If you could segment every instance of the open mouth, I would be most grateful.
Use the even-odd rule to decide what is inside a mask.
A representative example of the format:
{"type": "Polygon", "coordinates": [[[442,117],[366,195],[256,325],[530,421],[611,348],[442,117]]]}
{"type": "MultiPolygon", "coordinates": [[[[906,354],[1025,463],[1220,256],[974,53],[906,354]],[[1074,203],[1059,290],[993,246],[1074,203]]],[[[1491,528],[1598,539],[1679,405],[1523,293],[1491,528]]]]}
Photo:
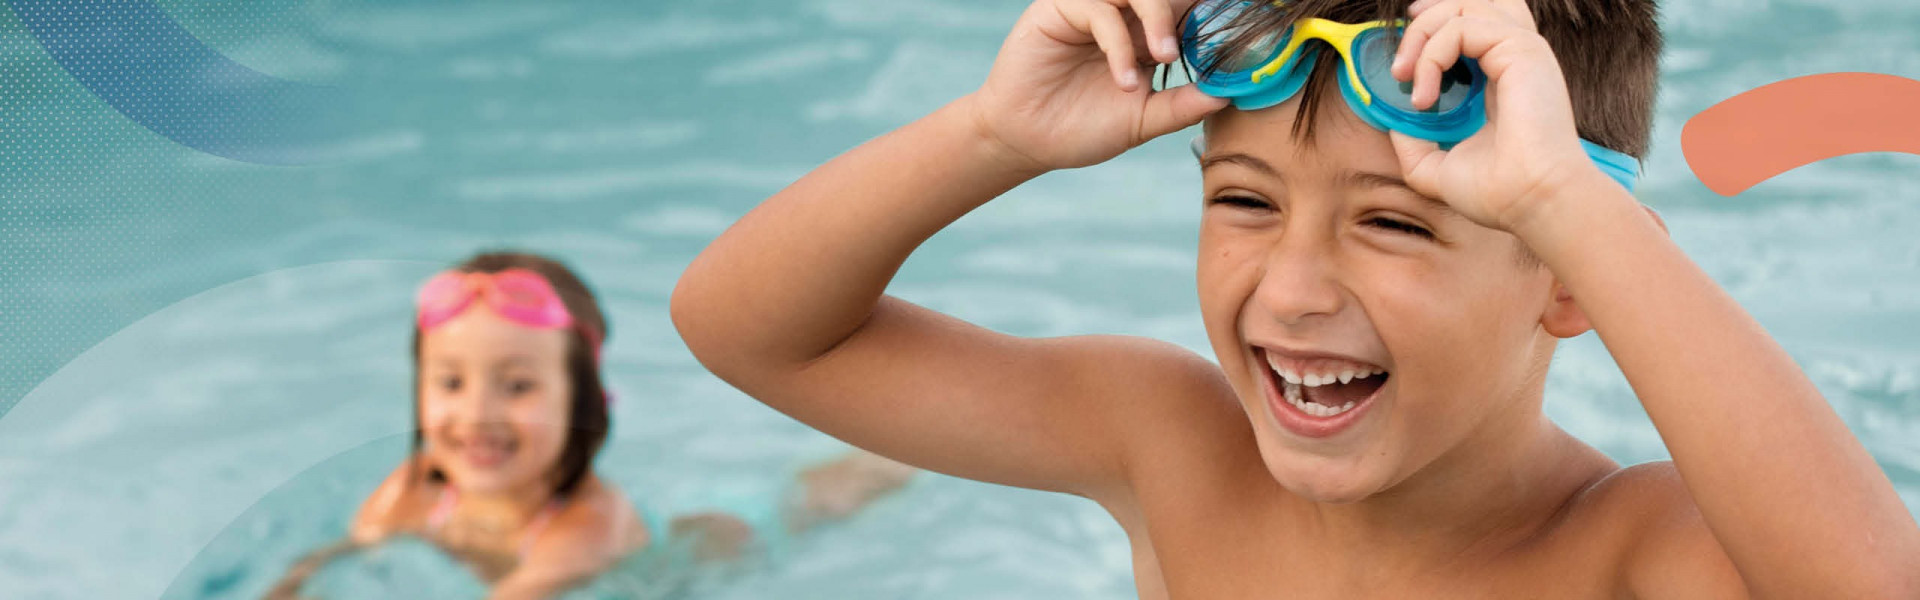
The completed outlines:
{"type": "Polygon", "coordinates": [[[1275,355],[1263,348],[1256,348],[1258,354],[1267,364],[1266,377],[1276,419],[1289,430],[1310,437],[1324,437],[1337,433],[1358,420],[1391,376],[1386,370],[1375,365],[1335,358],[1290,359],[1275,355]]]}
{"type": "Polygon", "coordinates": [[[463,461],[474,467],[485,468],[495,467],[507,461],[518,450],[518,442],[513,436],[499,435],[477,435],[464,438],[452,438],[449,446],[463,461]]]}

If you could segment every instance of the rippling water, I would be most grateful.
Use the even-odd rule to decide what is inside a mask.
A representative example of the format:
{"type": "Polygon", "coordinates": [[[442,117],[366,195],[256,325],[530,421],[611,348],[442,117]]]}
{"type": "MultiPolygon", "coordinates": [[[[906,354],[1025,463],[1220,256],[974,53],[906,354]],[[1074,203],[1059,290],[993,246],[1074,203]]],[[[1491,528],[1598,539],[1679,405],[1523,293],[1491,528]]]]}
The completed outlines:
{"type": "MultiPolygon", "coordinates": [[[[373,108],[327,116],[338,138],[314,149],[324,166],[263,167],[202,155],[141,129],[80,89],[9,16],[0,20],[0,104],[0,338],[0,568],[0,586],[10,598],[254,597],[298,554],[337,537],[356,503],[398,459],[408,421],[407,302],[414,284],[479,247],[510,244],[554,254],[577,266],[600,294],[615,323],[607,365],[620,400],[600,470],[639,500],[669,504],[711,488],[764,489],[839,446],[707,376],[672,333],[665,305],[675,276],[706,242],[765,196],[828,158],[977,86],[1022,1],[822,0],[727,2],[201,2],[161,3],[193,33],[246,65],[277,76],[356,89],[373,108]]],[[[1718,0],[1670,4],[1663,19],[1670,37],[1653,155],[1639,195],[1665,215],[1681,245],[1786,346],[1881,462],[1910,507],[1920,506],[1920,243],[1920,158],[1866,154],[1804,167],[1731,200],[1711,195],[1686,171],[1677,142],[1683,119],[1730,95],[1787,77],[1830,71],[1871,71],[1920,78],[1920,8],[1903,0],[1834,3],[1718,0]]],[[[1210,355],[1192,291],[1199,178],[1180,136],[1151,143],[1103,167],[1051,174],[970,215],[933,239],[901,272],[894,293],[1002,331],[1030,336],[1102,332],[1157,336],[1210,355]]],[[[701,587],[703,597],[1132,597],[1124,536],[1094,505],[1074,499],[929,475],[856,519],[808,538],[789,556],[701,587]]],[[[1660,441],[1601,345],[1590,335],[1565,344],[1550,376],[1548,410],[1564,427],[1625,463],[1665,457],[1660,441]]],[[[475,589],[454,566],[399,548],[377,572],[420,575],[343,581],[344,589],[457,595],[475,589]]],[[[584,595],[642,595],[646,577],[622,571],[584,595]]]]}

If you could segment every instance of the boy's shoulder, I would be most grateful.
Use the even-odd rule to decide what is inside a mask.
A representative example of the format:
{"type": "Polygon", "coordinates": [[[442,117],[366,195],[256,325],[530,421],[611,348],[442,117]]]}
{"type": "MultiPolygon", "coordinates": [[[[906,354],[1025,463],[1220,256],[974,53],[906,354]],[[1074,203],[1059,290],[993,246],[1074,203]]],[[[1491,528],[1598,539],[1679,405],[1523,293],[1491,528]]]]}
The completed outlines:
{"type": "Polygon", "coordinates": [[[1123,435],[1136,435],[1132,439],[1176,443],[1190,440],[1186,434],[1216,437],[1222,427],[1244,429],[1246,418],[1231,384],[1218,364],[1180,345],[1152,338],[1117,335],[1098,335],[1085,338],[1090,360],[1098,362],[1112,389],[1125,391],[1109,400],[1110,407],[1123,419],[1116,425],[1123,435]]]}
{"type": "Polygon", "coordinates": [[[1117,392],[1100,407],[1113,420],[1108,427],[1124,439],[1128,506],[1143,500],[1139,495],[1187,498],[1202,491],[1241,487],[1247,473],[1263,473],[1250,422],[1239,398],[1219,364],[1178,344],[1150,338],[1102,334],[1085,339],[1091,360],[1098,360],[1113,379],[1106,388],[1117,392]]]}
{"type": "Polygon", "coordinates": [[[1660,595],[1686,597],[1721,597],[1726,591],[1743,589],[1739,575],[1705,521],[1672,461],[1655,461],[1618,469],[1579,492],[1570,502],[1565,531],[1576,545],[1605,555],[1587,557],[1615,563],[1620,586],[1637,596],[1660,595]]]}

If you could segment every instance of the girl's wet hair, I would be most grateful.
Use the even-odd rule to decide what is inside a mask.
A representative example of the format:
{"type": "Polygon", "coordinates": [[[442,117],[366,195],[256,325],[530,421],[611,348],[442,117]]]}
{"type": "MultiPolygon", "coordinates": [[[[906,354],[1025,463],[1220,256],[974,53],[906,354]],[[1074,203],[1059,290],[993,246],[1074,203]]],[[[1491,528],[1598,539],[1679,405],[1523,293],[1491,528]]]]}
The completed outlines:
{"type": "MultiPolygon", "coordinates": [[[[1649,148],[1660,54],[1663,46],[1655,0],[1531,0],[1527,2],[1538,30],[1552,49],[1564,73],[1580,136],[1597,144],[1644,159],[1649,148]]],[[[1321,18],[1344,23],[1406,19],[1411,0],[1292,0],[1277,5],[1264,0],[1254,0],[1243,10],[1216,13],[1232,20],[1199,28],[1218,36],[1196,41],[1183,27],[1183,48],[1199,42],[1219,44],[1216,56],[1236,56],[1270,42],[1270,37],[1302,18],[1321,18]]],[[[1313,125],[1327,93],[1338,94],[1333,78],[1340,60],[1336,52],[1320,51],[1301,96],[1292,133],[1301,143],[1312,143],[1313,125]]],[[[1209,70],[1218,68],[1217,62],[1200,67],[1209,70]]],[[[1191,9],[1179,22],[1185,24],[1191,9]]]]}
{"type": "MultiPolygon", "coordinates": [[[[592,463],[607,435],[610,421],[607,395],[594,349],[578,329],[593,331],[603,344],[610,334],[609,326],[596,299],[581,279],[560,262],[541,256],[517,251],[490,251],[480,253],[457,265],[454,270],[465,272],[493,273],[515,268],[533,271],[548,281],[579,327],[569,329],[565,362],[572,384],[567,438],[552,474],[555,497],[563,498],[574,492],[591,469],[592,463]]],[[[419,404],[419,368],[421,332],[415,327],[411,349],[414,362],[414,423],[411,453],[418,457],[423,441],[419,404]]],[[[438,468],[428,467],[424,478],[438,483],[446,480],[438,468]]]]}

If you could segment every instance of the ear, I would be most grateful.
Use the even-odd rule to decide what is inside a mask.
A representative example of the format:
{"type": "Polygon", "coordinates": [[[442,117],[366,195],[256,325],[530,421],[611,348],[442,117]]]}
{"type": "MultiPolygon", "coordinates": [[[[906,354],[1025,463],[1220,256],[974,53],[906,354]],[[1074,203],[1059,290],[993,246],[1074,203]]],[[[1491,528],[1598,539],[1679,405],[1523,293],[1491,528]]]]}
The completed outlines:
{"type": "Polygon", "coordinates": [[[1555,278],[1550,289],[1552,297],[1541,319],[1541,325],[1550,334],[1563,339],[1575,337],[1584,333],[1592,328],[1588,318],[1575,302],[1569,291],[1555,278]]]}
{"type": "MultiPolygon", "coordinates": [[[[1556,278],[1551,287],[1552,298],[1546,312],[1542,316],[1541,324],[1548,333],[1562,339],[1575,337],[1592,329],[1591,324],[1582,310],[1578,307],[1569,291],[1556,278]]],[[[1642,208],[1664,232],[1671,233],[1660,214],[1652,208],[1643,204],[1642,208]]]]}

